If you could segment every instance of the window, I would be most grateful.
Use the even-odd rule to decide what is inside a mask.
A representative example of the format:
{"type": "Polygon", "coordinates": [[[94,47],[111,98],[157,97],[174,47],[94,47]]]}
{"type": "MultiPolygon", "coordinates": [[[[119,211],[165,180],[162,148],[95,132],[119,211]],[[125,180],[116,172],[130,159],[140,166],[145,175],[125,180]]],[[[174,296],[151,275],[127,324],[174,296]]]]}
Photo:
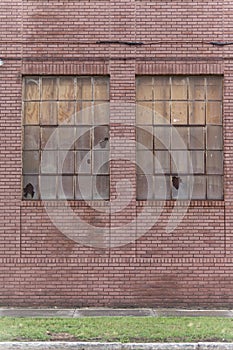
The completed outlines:
{"type": "Polygon", "coordinates": [[[109,77],[42,76],[26,76],[23,82],[23,199],[49,199],[53,200],[68,199],[72,200],[93,199],[109,199],[109,168],[108,164],[109,154],[109,77]]]}
{"type": "Polygon", "coordinates": [[[182,199],[219,200],[223,199],[223,158],[222,103],[222,76],[142,76],[137,78],[137,89],[136,93],[137,105],[136,121],[137,125],[137,199],[141,200],[182,199]]]}

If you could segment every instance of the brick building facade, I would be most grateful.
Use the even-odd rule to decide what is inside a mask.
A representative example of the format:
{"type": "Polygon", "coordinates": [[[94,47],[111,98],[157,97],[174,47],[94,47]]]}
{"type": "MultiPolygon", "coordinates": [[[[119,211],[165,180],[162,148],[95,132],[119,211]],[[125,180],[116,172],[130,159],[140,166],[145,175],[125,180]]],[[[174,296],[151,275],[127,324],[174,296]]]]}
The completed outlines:
{"type": "MultiPolygon", "coordinates": [[[[95,0],[84,1],[56,0],[2,0],[1,5],[1,58],[4,64],[0,66],[1,92],[0,203],[1,207],[0,240],[0,301],[2,305],[97,306],[166,306],[233,307],[233,272],[232,183],[233,163],[232,144],[233,123],[231,115],[233,108],[231,95],[233,90],[232,45],[217,45],[232,42],[233,1],[181,0],[95,0]],[[78,173],[68,171],[71,187],[69,200],[65,201],[57,188],[52,196],[53,179],[59,183],[59,171],[51,178],[51,166],[47,172],[32,170],[34,159],[43,152],[42,142],[46,127],[61,128],[59,121],[67,102],[76,108],[70,115],[75,116],[71,130],[78,130],[79,123],[91,126],[94,147],[101,141],[108,142],[109,167],[99,175],[100,186],[83,200],[78,196],[77,183],[78,173]],[[142,188],[142,173],[134,164],[151,167],[139,160],[138,139],[148,149],[147,143],[157,126],[156,116],[158,104],[168,107],[169,127],[184,133],[190,139],[184,145],[199,158],[197,170],[183,171],[178,167],[175,172],[170,163],[166,176],[153,170],[147,172],[147,179],[153,179],[154,193],[147,201],[142,188]],[[188,194],[180,198],[174,196],[174,177],[181,178],[184,182],[194,174],[194,186],[198,181],[196,196],[188,194]],[[77,105],[87,103],[94,119],[87,123],[78,121],[77,105]],[[191,146],[191,133],[203,132],[203,147],[191,146]],[[43,120],[47,106],[56,108],[56,123],[43,120]],[[163,91],[162,99],[157,92],[159,79],[168,81],[168,95],[163,91]],[[23,188],[35,180],[33,186],[34,196],[25,198],[23,188]],[[102,141],[98,138],[97,128],[104,123],[107,133],[102,141]],[[42,197],[42,180],[46,174],[45,184],[51,196],[42,197]],[[110,112],[96,112],[99,102],[107,104],[110,112]],[[72,87],[67,94],[62,87],[63,81],[69,81],[72,87]],[[165,198],[157,196],[158,188],[168,192],[165,198]],[[144,137],[135,127],[140,119],[144,137]],[[151,113],[152,119],[144,129],[145,119],[151,113]],[[169,185],[157,185],[157,181],[164,178],[169,185]],[[135,111],[136,103],[144,108],[142,113],[135,111]],[[33,134],[34,146],[26,139],[33,134]],[[105,80],[107,88],[97,88],[105,80]],[[141,96],[139,84],[145,82],[141,96]],[[180,124],[177,118],[177,114],[184,118],[180,124]],[[88,99],[83,91],[91,91],[88,99]],[[100,115],[101,120],[95,124],[95,119],[100,115]],[[90,88],[85,90],[85,80],[90,88]],[[193,113],[190,105],[196,105],[193,113]],[[51,82],[56,85],[51,91],[51,82]],[[108,116],[102,121],[103,113],[108,116]],[[49,78],[48,89],[45,81],[49,78]],[[211,146],[212,139],[217,141],[211,146]],[[223,144],[219,141],[223,135],[223,144]]],[[[101,147],[93,152],[93,168],[88,171],[90,183],[84,173],[84,192],[97,177],[95,171],[95,156],[104,157],[101,147]]],[[[81,146],[74,146],[72,157],[85,150],[81,146]]],[[[169,153],[177,151],[177,146],[165,146],[169,153]]],[[[150,149],[155,155],[158,150],[155,145],[150,149]]],[[[47,165],[52,163],[52,152],[47,165]]],[[[57,148],[53,157],[59,157],[57,148]]]]}

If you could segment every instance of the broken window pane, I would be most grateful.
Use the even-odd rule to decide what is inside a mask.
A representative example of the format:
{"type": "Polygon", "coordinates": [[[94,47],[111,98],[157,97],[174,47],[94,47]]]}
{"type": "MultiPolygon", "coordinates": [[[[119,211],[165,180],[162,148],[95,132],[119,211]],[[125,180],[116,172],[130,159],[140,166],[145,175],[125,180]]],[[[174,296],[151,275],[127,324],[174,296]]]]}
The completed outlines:
{"type": "Polygon", "coordinates": [[[69,100],[67,101],[74,100],[75,98],[74,82],[74,78],[72,77],[60,77],[59,80],[59,100],[69,100]]]}
{"type": "Polygon", "coordinates": [[[59,124],[74,124],[75,114],[75,102],[71,101],[62,101],[64,102],[59,102],[58,121],[59,124]]]}
{"type": "Polygon", "coordinates": [[[75,199],[80,200],[91,200],[92,198],[92,176],[84,175],[78,175],[80,176],[76,176],[76,180],[75,195],[75,199]]]}
{"type": "Polygon", "coordinates": [[[24,129],[24,149],[27,150],[39,150],[40,146],[40,127],[38,126],[25,126],[24,129]]]}
{"type": "Polygon", "coordinates": [[[23,178],[23,198],[26,199],[31,199],[35,200],[39,199],[39,189],[38,176],[26,175],[23,178]]]}
{"type": "Polygon", "coordinates": [[[222,176],[207,176],[207,199],[219,199],[219,200],[223,199],[223,180],[222,176]]]}
{"type": "Polygon", "coordinates": [[[205,102],[190,102],[189,105],[189,124],[197,124],[204,125],[205,123],[205,102]]]}
{"type": "Polygon", "coordinates": [[[195,176],[193,177],[194,181],[193,184],[193,188],[191,196],[192,199],[195,200],[200,199],[198,200],[205,199],[206,199],[206,177],[204,176],[195,176]]]}
{"type": "Polygon", "coordinates": [[[38,100],[36,101],[40,100],[40,83],[39,78],[35,77],[25,78],[24,93],[24,100],[34,101],[38,100]]]}
{"type": "Polygon", "coordinates": [[[171,132],[171,128],[169,127],[165,127],[155,126],[154,129],[154,148],[155,150],[164,149],[168,149],[170,148],[171,138],[170,134],[171,132]]]}
{"type": "Polygon", "coordinates": [[[177,102],[177,101],[171,103],[171,120],[172,124],[187,124],[187,118],[188,106],[187,102],[177,102]]]}
{"type": "Polygon", "coordinates": [[[168,176],[155,176],[154,179],[154,199],[159,200],[164,200],[169,199],[171,198],[170,187],[170,177],[168,176]]]}
{"type": "Polygon", "coordinates": [[[214,102],[210,101],[212,102],[207,102],[207,112],[206,119],[207,117],[206,123],[209,124],[221,124],[222,122],[222,103],[220,102],[214,102]]]}
{"type": "Polygon", "coordinates": [[[178,176],[173,176],[171,180],[172,180],[172,199],[186,200],[190,199],[190,177],[188,176],[181,176],[181,177],[177,175],[178,176]],[[177,185],[178,183],[178,187],[177,185]]]}
{"type": "Polygon", "coordinates": [[[38,125],[39,123],[39,103],[37,102],[24,102],[24,124],[28,125],[29,124],[34,125],[38,125]]]}
{"type": "Polygon", "coordinates": [[[155,158],[154,156],[155,164],[155,173],[170,173],[170,152],[168,151],[155,151],[155,158]]]}
{"type": "Polygon", "coordinates": [[[207,149],[217,149],[221,150],[223,145],[222,134],[222,127],[220,126],[212,126],[208,125],[207,128],[207,149]]]}
{"type": "Polygon", "coordinates": [[[207,174],[222,174],[223,172],[223,159],[222,152],[220,151],[207,151],[206,158],[206,170],[207,174]]]}
{"type": "Polygon", "coordinates": [[[41,199],[45,200],[49,200],[56,199],[56,190],[57,186],[56,183],[57,179],[56,176],[50,176],[46,175],[48,176],[41,176],[40,179],[40,185],[41,199]]]}
{"type": "Polygon", "coordinates": [[[96,174],[108,174],[109,172],[109,152],[107,151],[97,151],[93,152],[93,173],[96,174]]]}
{"type": "Polygon", "coordinates": [[[57,171],[58,156],[57,151],[46,151],[48,150],[41,152],[41,173],[54,173],[54,175],[57,171]]]}
{"type": "Polygon", "coordinates": [[[109,127],[107,126],[98,126],[94,128],[94,148],[97,149],[108,149],[109,147],[109,127]]]}
{"type": "Polygon", "coordinates": [[[151,126],[144,126],[140,128],[138,126],[136,133],[137,145],[138,149],[143,149],[145,148],[153,150],[153,127],[151,126]]]}
{"type": "Polygon", "coordinates": [[[93,199],[108,199],[109,197],[109,176],[98,175],[93,177],[93,199]]]}
{"type": "Polygon", "coordinates": [[[39,151],[24,151],[23,154],[23,173],[26,174],[37,174],[39,173],[40,161],[40,155],[39,151]]]}
{"type": "Polygon", "coordinates": [[[57,125],[58,110],[57,109],[57,102],[53,102],[50,101],[46,102],[41,102],[40,107],[41,111],[40,116],[40,124],[43,125],[57,125]]]}
{"type": "Polygon", "coordinates": [[[189,148],[192,149],[205,149],[205,131],[204,127],[190,127],[190,139],[189,148]]]}
{"type": "Polygon", "coordinates": [[[171,142],[171,148],[174,149],[187,149],[188,147],[188,136],[189,138],[188,130],[189,132],[188,127],[176,127],[178,128],[173,127],[171,131],[172,131],[171,137],[172,135],[171,142]]]}
{"type": "Polygon", "coordinates": [[[58,176],[58,199],[65,199],[70,200],[74,199],[74,191],[73,176],[68,176],[64,175],[62,176],[58,176]]]}
{"type": "Polygon", "coordinates": [[[57,78],[55,77],[43,77],[42,80],[42,100],[57,100],[58,95],[57,78]]]}
{"type": "Polygon", "coordinates": [[[89,174],[87,173],[91,174],[92,167],[92,163],[91,154],[93,154],[89,151],[80,151],[76,152],[76,173],[79,173],[82,174],[84,173],[89,174]]]}

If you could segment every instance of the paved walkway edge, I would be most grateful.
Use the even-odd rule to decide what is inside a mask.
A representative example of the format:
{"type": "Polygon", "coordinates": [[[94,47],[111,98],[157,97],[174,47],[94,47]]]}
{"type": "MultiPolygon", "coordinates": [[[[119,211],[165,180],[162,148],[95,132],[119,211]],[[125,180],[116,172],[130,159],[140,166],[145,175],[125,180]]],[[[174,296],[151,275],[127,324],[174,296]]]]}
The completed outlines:
{"type": "Polygon", "coordinates": [[[28,342],[0,342],[0,350],[93,350],[91,349],[98,350],[106,349],[109,350],[148,350],[169,350],[173,349],[180,350],[178,349],[185,350],[233,350],[233,343],[206,343],[202,342],[196,343],[135,343],[111,343],[89,342],[28,342]]]}

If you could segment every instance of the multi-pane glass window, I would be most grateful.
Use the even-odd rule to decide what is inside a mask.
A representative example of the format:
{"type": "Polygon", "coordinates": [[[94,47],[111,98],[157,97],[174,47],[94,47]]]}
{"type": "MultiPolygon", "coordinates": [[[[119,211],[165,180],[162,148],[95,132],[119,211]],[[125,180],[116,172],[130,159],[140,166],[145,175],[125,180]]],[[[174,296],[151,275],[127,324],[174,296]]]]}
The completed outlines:
{"type": "Polygon", "coordinates": [[[137,89],[136,93],[137,105],[136,121],[137,125],[137,198],[142,200],[149,199],[153,200],[168,199],[223,199],[223,141],[222,118],[222,89],[223,81],[221,76],[142,76],[137,78],[137,89]]]}
{"type": "Polygon", "coordinates": [[[109,199],[109,193],[109,83],[109,77],[51,76],[26,76],[23,81],[23,199],[68,199],[72,200],[93,199],[109,199]]]}

